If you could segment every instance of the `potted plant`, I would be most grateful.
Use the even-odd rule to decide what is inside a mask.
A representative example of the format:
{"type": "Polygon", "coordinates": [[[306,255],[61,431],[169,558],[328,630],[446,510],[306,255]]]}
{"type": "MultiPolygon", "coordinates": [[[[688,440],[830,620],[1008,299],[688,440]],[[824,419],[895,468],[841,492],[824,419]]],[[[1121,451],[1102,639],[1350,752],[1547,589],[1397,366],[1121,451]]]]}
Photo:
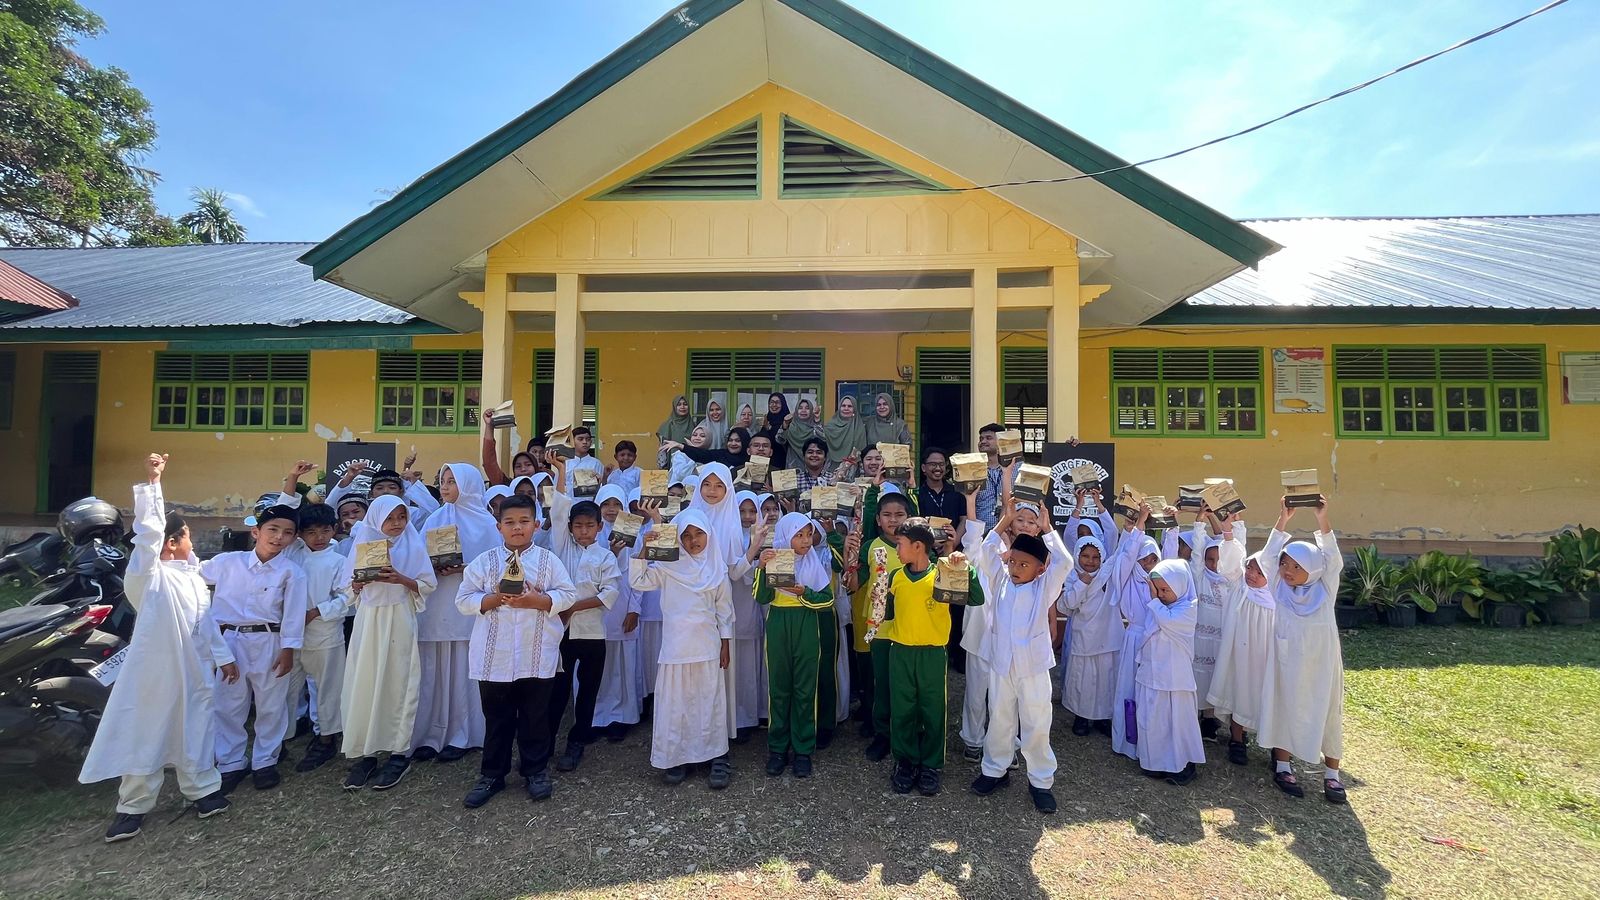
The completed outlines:
{"type": "Polygon", "coordinates": [[[1396,564],[1380,556],[1374,544],[1355,550],[1354,559],[1341,580],[1339,601],[1334,611],[1340,628],[1356,628],[1381,616],[1389,624],[1403,627],[1415,623],[1415,608],[1400,601],[1397,592],[1400,569],[1396,564]]]}
{"type": "Polygon", "coordinates": [[[1547,576],[1542,565],[1534,564],[1512,568],[1500,567],[1486,571],[1483,576],[1481,596],[1466,595],[1462,599],[1462,609],[1470,616],[1497,627],[1517,628],[1538,623],[1540,619],[1539,610],[1551,595],[1559,591],[1559,587],[1547,576]]]}
{"type": "Polygon", "coordinates": [[[1580,526],[1576,529],[1568,529],[1546,541],[1543,563],[1545,573],[1558,589],[1545,603],[1550,620],[1556,624],[1584,624],[1591,616],[1591,595],[1600,589],[1600,530],[1580,526]]]}
{"type": "Polygon", "coordinates": [[[1465,597],[1483,598],[1483,566],[1470,555],[1456,557],[1433,549],[1410,561],[1402,569],[1399,576],[1399,593],[1418,606],[1420,621],[1437,625],[1453,625],[1458,619],[1462,602],[1465,597]]]}

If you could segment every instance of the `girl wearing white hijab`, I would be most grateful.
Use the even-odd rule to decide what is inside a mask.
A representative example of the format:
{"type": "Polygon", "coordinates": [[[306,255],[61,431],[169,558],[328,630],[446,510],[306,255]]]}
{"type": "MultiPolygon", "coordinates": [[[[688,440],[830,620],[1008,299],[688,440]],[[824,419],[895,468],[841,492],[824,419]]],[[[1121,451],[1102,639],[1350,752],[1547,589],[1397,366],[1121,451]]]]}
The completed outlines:
{"type": "MultiPolygon", "coordinates": [[[[612,607],[606,610],[604,618],[606,654],[600,690],[596,700],[593,728],[606,730],[606,738],[614,743],[625,738],[629,729],[640,721],[642,698],[640,687],[641,646],[641,595],[629,585],[625,577],[618,580],[618,596],[612,607]]],[[[626,571],[634,551],[633,544],[613,539],[614,520],[604,522],[599,541],[614,553],[619,572],[626,571]]],[[[638,488],[627,493],[615,484],[602,487],[596,498],[604,517],[607,513],[607,501],[617,500],[625,511],[640,495],[638,488]]]]}
{"type": "Polygon", "coordinates": [[[624,592],[632,594],[639,613],[638,637],[639,665],[636,681],[642,716],[652,706],[662,637],[662,615],[659,589],[634,589],[628,574],[629,563],[642,557],[644,546],[652,524],[642,503],[642,492],[634,489],[629,496],[629,510],[636,515],[644,516],[646,520],[635,543],[618,554],[618,566],[624,576],[621,582],[624,592]]]}
{"type": "Polygon", "coordinates": [[[1207,702],[1222,641],[1222,629],[1229,610],[1243,591],[1244,545],[1247,533],[1244,523],[1238,519],[1223,520],[1206,508],[1195,522],[1191,541],[1194,551],[1189,561],[1197,599],[1197,618],[1194,642],[1195,655],[1193,663],[1202,734],[1207,739],[1214,736],[1220,724],[1214,708],[1207,702]],[[1207,533],[1208,523],[1219,537],[1212,537],[1207,533]]]}
{"type": "Polygon", "coordinates": [[[755,494],[742,496],[734,492],[732,470],[720,463],[707,463],[702,470],[699,482],[693,490],[688,508],[702,512],[710,525],[710,533],[728,567],[734,618],[733,654],[726,672],[729,694],[733,700],[735,717],[735,742],[742,743],[766,715],[766,676],[763,655],[764,617],[753,596],[754,564],[746,528],[740,512],[743,499],[755,500],[755,494]]]}
{"type": "Polygon", "coordinates": [[[1057,604],[1058,612],[1072,616],[1073,637],[1068,658],[1061,704],[1075,715],[1073,733],[1083,736],[1091,726],[1110,734],[1118,655],[1122,644],[1123,622],[1117,605],[1113,567],[1106,564],[1103,542],[1093,536],[1077,539],[1074,555],[1074,572],[1057,604]]]}
{"type": "MultiPolygon", "coordinates": [[[[727,754],[733,730],[731,701],[724,672],[730,664],[734,622],[728,567],[709,520],[701,510],[689,509],[676,516],[673,523],[679,534],[679,560],[657,563],[636,557],[630,561],[629,580],[636,590],[660,590],[663,627],[655,687],[651,765],[663,770],[663,781],[675,785],[686,779],[689,765],[710,761],[709,785],[714,790],[726,789],[731,780],[732,766],[727,754]]],[[[660,524],[661,516],[654,504],[644,506],[651,521],[660,524]]]]}
{"type": "Polygon", "coordinates": [[[1249,556],[1243,568],[1243,591],[1236,596],[1224,620],[1222,641],[1206,701],[1219,713],[1229,717],[1231,730],[1228,753],[1229,761],[1237,765],[1248,764],[1245,736],[1245,730],[1255,731],[1259,729],[1263,685],[1266,679],[1269,648],[1275,639],[1275,603],[1262,567],[1262,552],[1249,556]]]}
{"type": "Polygon", "coordinates": [[[1196,776],[1195,765],[1205,763],[1205,753],[1195,712],[1197,703],[1194,691],[1193,656],[1194,629],[1197,615],[1194,585],[1187,564],[1175,559],[1158,563],[1150,574],[1151,598],[1147,600],[1147,631],[1138,653],[1136,704],[1138,761],[1145,774],[1178,785],[1189,784],[1196,776]]]}
{"type": "Polygon", "coordinates": [[[1291,755],[1308,761],[1321,757],[1324,764],[1324,797],[1339,805],[1348,801],[1339,768],[1342,749],[1343,668],[1341,647],[1333,609],[1344,562],[1328,518],[1327,500],[1315,510],[1319,528],[1314,543],[1291,541],[1287,529],[1294,511],[1285,502],[1262,555],[1261,564],[1275,602],[1275,631],[1263,686],[1259,745],[1273,749],[1275,783],[1290,796],[1304,796],[1289,764],[1291,755]]]}
{"type": "MultiPolygon", "coordinates": [[[[452,762],[482,745],[485,727],[479,692],[470,677],[468,661],[473,620],[460,614],[450,602],[429,603],[417,617],[417,635],[420,665],[419,700],[413,742],[413,758],[420,761],[437,756],[440,762],[452,762]]],[[[458,592],[465,563],[501,543],[495,520],[487,511],[483,497],[485,480],[479,468],[467,463],[453,463],[442,467],[438,475],[442,504],[424,523],[424,535],[431,530],[455,526],[464,564],[435,570],[441,597],[454,598],[458,592]]]]}
{"type": "MultiPolygon", "coordinates": [[[[774,534],[773,549],[763,550],[756,546],[763,567],[779,548],[795,552],[794,586],[775,589],[768,581],[764,570],[758,570],[755,585],[756,601],[771,608],[766,620],[770,633],[766,645],[772,713],[769,721],[767,775],[777,777],[792,760],[796,778],[811,777],[811,756],[817,748],[819,707],[818,689],[824,665],[831,670],[835,658],[824,655],[823,631],[832,629],[834,623],[816,614],[820,610],[831,610],[833,602],[832,556],[814,522],[804,515],[790,512],[780,519],[774,534]]],[[[832,719],[833,709],[829,708],[824,720],[832,719]]]]}
{"type": "Polygon", "coordinates": [[[1121,536],[1112,564],[1115,571],[1117,606],[1127,623],[1118,660],[1111,726],[1112,750],[1137,761],[1140,750],[1127,733],[1127,712],[1135,703],[1138,651],[1149,631],[1148,606],[1152,592],[1148,575],[1160,561],[1160,550],[1154,539],[1145,535],[1144,528],[1150,513],[1148,506],[1144,506],[1128,531],[1121,536]]]}
{"type": "Polygon", "coordinates": [[[376,774],[374,788],[393,788],[407,771],[418,704],[420,669],[417,641],[417,618],[438,583],[421,534],[408,524],[409,511],[403,499],[390,495],[374,499],[364,518],[352,530],[353,550],[339,582],[352,585],[357,605],[341,698],[345,727],[342,752],[356,761],[345,783],[346,790],[359,790],[376,774]],[[390,563],[376,581],[352,584],[361,543],[387,541],[390,563]],[[391,754],[379,772],[378,754],[391,754]]]}

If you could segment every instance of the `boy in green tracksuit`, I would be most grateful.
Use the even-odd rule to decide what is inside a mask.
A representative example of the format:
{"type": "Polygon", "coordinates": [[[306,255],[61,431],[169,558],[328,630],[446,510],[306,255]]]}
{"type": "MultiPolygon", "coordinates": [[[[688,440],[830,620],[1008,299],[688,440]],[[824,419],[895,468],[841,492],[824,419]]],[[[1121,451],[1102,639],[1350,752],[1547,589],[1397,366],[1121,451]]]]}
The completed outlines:
{"type": "MultiPolygon", "coordinates": [[[[924,797],[938,794],[945,757],[947,703],[946,674],[947,646],[951,629],[950,606],[934,599],[937,538],[928,526],[919,522],[904,526],[897,537],[898,554],[903,564],[890,578],[889,604],[893,621],[892,642],[888,649],[891,727],[890,732],[895,765],[890,784],[895,793],[908,793],[914,785],[924,797]]],[[[968,606],[982,605],[984,599],[976,567],[969,567],[968,606]]]]}
{"type": "MultiPolygon", "coordinates": [[[[775,549],[762,552],[753,590],[755,602],[767,606],[765,647],[769,686],[769,754],[765,771],[772,777],[780,776],[791,758],[795,778],[808,778],[812,773],[812,756],[818,744],[819,688],[824,661],[830,677],[834,658],[824,655],[824,646],[833,647],[836,625],[831,615],[825,618],[817,613],[833,611],[835,558],[820,529],[808,517],[792,512],[778,521],[773,546],[792,550],[796,557],[794,585],[775,589],[766,572],[766,565],[776,554],[775,549]]],[[[831,723],[833,698],[829,697],[828,717],[831,723]]]]}
{"type": "Polygon", "coordinates": [[[895,537],[908,517],[915,514],[913,501],[902,492],[881,493],[881,485],[873,485],[866,491],[860,527],[847,540],[845,558],[851,562],[847,584],[852,589],[853,651],[856,655],[851,677],[860,680],[862,734],[873,738],[864,752],[868,759],[875,761],[883,760],[890,752],[889,679],[888,650],[893,638],[892,624],[887,615],[870,644],[866,641],[867,619],[870,612],[874,570],[872,556],[880,547],[887,552],[887,571],[891,573],[902,565],[896,550],[895,537]]]}

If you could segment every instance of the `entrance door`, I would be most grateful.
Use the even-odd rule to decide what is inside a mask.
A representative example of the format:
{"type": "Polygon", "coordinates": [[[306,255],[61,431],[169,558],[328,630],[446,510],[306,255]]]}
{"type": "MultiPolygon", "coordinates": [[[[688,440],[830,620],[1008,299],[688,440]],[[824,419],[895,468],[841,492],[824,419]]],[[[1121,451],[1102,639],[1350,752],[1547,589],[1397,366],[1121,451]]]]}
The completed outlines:
{"type": "Polygon", "coordinates": [[[919,384],[918,419],[919,448],[938,447],[952,453],[976,449],[975,436],[968,437],[971,402],[971,385],[963,383],[932,382],[919,384]]]}
{"type": "Polygon", "coordinates": [[[91,494],[97,402],[98,354],[94,352],[52,352],[45,354],[40,429],[39,485],[36,504],[40,512],[55,512],[74,501],[91,494]]]}

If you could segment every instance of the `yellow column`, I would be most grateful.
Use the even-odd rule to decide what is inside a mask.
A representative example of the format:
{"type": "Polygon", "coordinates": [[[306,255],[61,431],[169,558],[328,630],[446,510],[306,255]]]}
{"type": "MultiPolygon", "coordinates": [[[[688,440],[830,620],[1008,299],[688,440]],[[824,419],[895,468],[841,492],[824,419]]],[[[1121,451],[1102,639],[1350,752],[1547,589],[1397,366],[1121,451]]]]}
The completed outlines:
{"type": "Polygon", "coordinates": [[[552,388],[552,427],[581,424],[585,338],[583,316],[579,309],[580,275],[573,273],[556,274],[555,297],[554,347],[554,378],[552,388]]]}
{"type": "Polygon", "coordinates": [[[1052,442],[1063,442],[1079,433],[1079,273],[1076,266],[1059,266],[1052,270],[1053,304],[1048,313],[1047,329],[1048,399],[1048,418],[1047,439],[1052,442]]]}
{"type": "MultiPolygon", "coordinates": [[[[511,397],[511,369],[513,352],[514,328],[511,314],[506,307],[510,276],[501,274],[486,274],[483,301],[481,405],[486,409],[495,407],[511,397]]],[[[519,424],[527,427],[531,410],[518,410],[519,424]]],[[[509,430],[502,430],[496,433],[509,439],[509,430]]]]}
{"type": "Polygon", "coordinates": [[[973,271],[973,306],[971,324],[971,445],[976,446],[977,432],[985,424],[999,421],[998,296],[998,270],[994,267],[980,267],[973,271]]]}

